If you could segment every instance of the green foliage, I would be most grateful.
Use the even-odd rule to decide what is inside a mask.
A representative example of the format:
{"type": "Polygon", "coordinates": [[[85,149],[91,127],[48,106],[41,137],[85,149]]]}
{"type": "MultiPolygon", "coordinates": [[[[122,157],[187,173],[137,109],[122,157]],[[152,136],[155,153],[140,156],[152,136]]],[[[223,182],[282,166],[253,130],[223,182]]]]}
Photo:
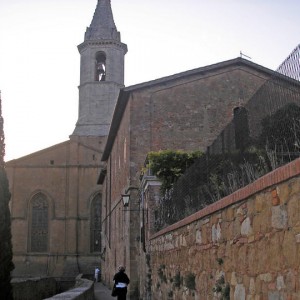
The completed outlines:
{"type": "Polygon", "coordinates": [[[182,277],[180,276],[180,272],[177,272],[174,277],[173,281],[174,283],[174,287],[180,288],[180,287],[182,283],[182,277]]]}
{"type": "Polygon", "coordinates": [[[10,212],[9,207],[10,194],[8,181],[4,167],[4,155],[5,151],[3,125],[3,121],[1,107],[1,97],[0,100],[0,211],[1,215],[0,220],[0,299],[4,299],[9,300],[13,299],[12,292],[12,287],[10,282],[11,278],[11,272],[14,267],[12,260],[11,228],[10,212]]]}
{"type": "MultiPolygon", "coordinates": [[[[155,212],[155,229],[159,230],[180,220],[202,209],[208,205],[228,195],[253,182],[262,176],[300,156],[300,107],[293,103],[289,103],[261,121],[262,127],[261,134],[256,139],[248,137],[249,132],[247,126],[237,133],[243,140],[235,152],[216,154],[196,152],[187,154],[179,151],[170,151],[150,152],[148,156],[148,165],[156,176],[162,180],[162,198],[155,212]]],[[[239,124],[245,118],[245,114],[240,116],[239,124]]]]}
{"type": "Polygon", "coordinates": [[[164,151],[152,152],[148,152],[148,163],[147,167],[151,169],[154,175],[155,175],[162,181],[162,185],[161,190],[164,195],[165,191],[170,189],[177,180],[185,171],[188,168],[194,163],[194,161],[203,155],[203,153],[199,151],[189,152],[190,153],[177,150],[162,150],[164,151]]]}
{"type": "Polygon", "coordinates": [[[173,292],[174,291],[170,290],[168,292],[168,298],[172,298],[173,296],[173,292]]]}
{"type": "Polygon", "coordinates": [[[270,149],[274,150],[288,152],[299,151],[300,143],[300,107],[293,103],[289,103],[275,112],[275,113],[267,117],[262,120],[262,132],[259,139],[259,143],[262,148],[266,148],[266,144],[270,149]]]}
{"type": "Polygon", "coordinates": [[[184,279],[185,285],[188,289],[193,290],[195,290],[196,286],[195,278],[196,278],[195,274],[191,273],[188,273],[185,277],[184,279]]]}
{"type": "Polygon", "coordinates": [[[218,299],[225,300],[230,300],[230,287],[229,283],[225,283],[225,279],[223,274],[219,279],[217,279],[214,287],[213,288],[213,292],[219,295],[220,298],[218,299]]]}

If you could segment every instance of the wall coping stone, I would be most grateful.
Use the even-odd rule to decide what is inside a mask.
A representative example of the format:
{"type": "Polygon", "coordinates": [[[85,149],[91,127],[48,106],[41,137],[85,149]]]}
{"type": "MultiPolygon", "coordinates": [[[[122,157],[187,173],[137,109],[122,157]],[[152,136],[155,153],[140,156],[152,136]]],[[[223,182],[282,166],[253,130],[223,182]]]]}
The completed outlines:
{"type": "Polygon", "coordinates": [[[299,158],[283,166],[278,168],[259,178],[252,183],[246,186],[223,198],[199,211],[165,228],[154,234],[149,239],[152,240],[169,232],[174,231],[178,229],[194,222],[209,215],[225,208],[233,204],[235,204],[245,199],[258,192],[287,180],[300,174],[300,158],[299,158]]]}

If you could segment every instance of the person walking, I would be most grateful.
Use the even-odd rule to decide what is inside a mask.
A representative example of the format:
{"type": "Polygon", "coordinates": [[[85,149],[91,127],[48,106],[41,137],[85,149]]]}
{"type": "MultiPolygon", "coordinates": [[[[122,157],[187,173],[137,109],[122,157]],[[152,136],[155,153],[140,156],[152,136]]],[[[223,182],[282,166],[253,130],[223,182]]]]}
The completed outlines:
{"type": "Polygon", "coordinates": [[[100,274],[100,270],[97,266],[95,269],[94,279],[96,283],[97,282],[99,281],[100,274]]]}
{"type": "Polygon", "coordinates": [[[123,266],[119,266],[118,271],[114,276],[113,278],[115,289],[116,287],[117,300],[126,300],[127,291],[127,287],[130,282],[129,278],[125,272],[125,267],[123,266]]]}

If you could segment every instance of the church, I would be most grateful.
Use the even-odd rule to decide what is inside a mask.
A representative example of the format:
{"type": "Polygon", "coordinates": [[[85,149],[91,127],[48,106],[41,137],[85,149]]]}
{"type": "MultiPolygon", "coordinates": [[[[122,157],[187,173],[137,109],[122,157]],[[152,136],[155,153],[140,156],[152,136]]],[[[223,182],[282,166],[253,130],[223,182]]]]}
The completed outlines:
{"type": "Polygon", "coordinates": [[[78,273],[93,274],[95,267],[101,265],[100,253],[102,249],[101,238],[101,210],[102,196],[101,187],[96,183],[101,164],[101,158],[112,115],[119,92],[124,85],[124,57],[127,51],[127,46],[121,42],[120,34],[117,30],[113,18],[110,1],[106,0],[99,0],[91,23],[85,33],[84,40],[78,47],[81,59],[80,69],[79,106],[78,120],[74,130],[67,141],[6,163],[6,168],[10,184],[13,246],[15,268],[13,276],[19,277],[52,276],[62,280],[73,280],[78,273]]]}
{"type": "Polygon", "coordinates": [[[147,293],[145,285],[147,281],[145,267],[149,258],[144,239],[153,232],[151,202],[145,202],[150,185],[159,186],[158,182],[154,180],[145,184],[141,182],[140,177],[148,152],[168,149],[189,151],[200,150],[205,152],[233,117],[234,111],[245,106],[261,86],[272,77],[276,76],[276,72],[241,58],[237,58],[124,88],[124,60],[127,49],[114,22],[110,0],[99,0],[91,24],[86,30],[83,43],[78,46],[80,58],[79,112],[75,129],[67,141],[6,163],[6,168],[10,185],[11,195],[12,237],[15,268],[13,276],[18,277],[51,276],[63,281],[73,280],[79,273],[91,276],[95,267],[101,267],[104,284],[111,285],[113,275],[119,265],[124,265],[131,280],[130,294],[134,300],[147,293]],[[129,206],[124,207],[121,199],[125,193],[131,197],[129,206]],[[149,232],[144,232],[146,223],[149,232]]]}

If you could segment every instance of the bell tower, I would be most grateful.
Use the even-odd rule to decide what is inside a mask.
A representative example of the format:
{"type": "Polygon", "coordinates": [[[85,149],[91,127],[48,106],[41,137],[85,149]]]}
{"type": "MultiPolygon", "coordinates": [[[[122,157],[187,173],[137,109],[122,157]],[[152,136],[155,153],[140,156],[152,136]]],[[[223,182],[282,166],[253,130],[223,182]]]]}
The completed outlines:
{"type": "Polygon", "coordinates": [[[107,135],[110,125],[115,105],[119,94],[120,88],[124,87],[124,57],[127,52],[127,45],[121,42],[120,34],[117,30],[113,17],[110,0],[98,0],[97,6],[91,23],[85,33],[84,42],[77,47],[81,56],[80,69],[79,102],[79,111],[78,118],[75,129],[72,136],[99,137],[107,135]]]}

